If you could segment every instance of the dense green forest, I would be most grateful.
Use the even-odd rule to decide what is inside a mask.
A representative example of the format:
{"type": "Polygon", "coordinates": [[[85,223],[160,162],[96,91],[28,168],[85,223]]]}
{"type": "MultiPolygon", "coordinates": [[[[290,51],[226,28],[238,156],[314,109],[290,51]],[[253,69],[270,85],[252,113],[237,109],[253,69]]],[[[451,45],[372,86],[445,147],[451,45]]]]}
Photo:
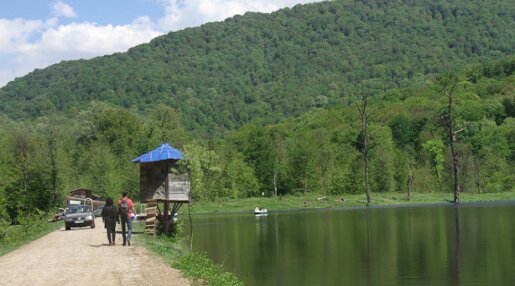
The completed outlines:
{"type": "Polygon", "coordinates": [[[366,79],[379,90],[420,85],[432,74],[462,68],[466,65],[513,54],[515,46],[515,31],[514,6],[511,1],[385,1],[381,0],[365,1],[344,0],[297,6],[270,14],[252,13],[234,17],[219,23],[211,23],[159,37],[146,44],[132,48],[128,52],[86,60],[64,62],[42,70],[37,70],[8,84],[0,90],[0,112],[16,120],[59,114],[72,117],[79,113],[87,103],[96,100],[148,114],[158,102],[180,111],[186,129],[201,134],[235,129],[247,123],[265,124],[276,123],[286,118],[295,117],[317,107],[327,108],[352,103],[356,91],[356,84],[366,79]]]}
{"type": "Polygon", "coordinates": [[[78,187],[90,188],[103,197],[118,197],[123,189],[137,199],[139,187],[139,167],[129,161],[166,141],[185,152],[195,200],[260,196],[302,195],[308,193],[342,195],[363,193],[363,135],[357,106],[364,95],[370,96],[368,136],[370,188],[373,194],[379,192],[407,192],[409,186],[416,192],[450,192],[452,188],[452,163],[446,126],[448,102],[441,78],[452,79],[457,153],[462,192],[511,192],[515,183],[515,74],[513,8],[508,1],[493,3],[486,1],[338,1],[299,6],[269,14],[252,13],[166,35],[124,53],[83,61],[64,62],[15,80],[0,90],[0,216],[15,222],[21,213],[50,210],[62,204],[65,192],[78,187]]]}

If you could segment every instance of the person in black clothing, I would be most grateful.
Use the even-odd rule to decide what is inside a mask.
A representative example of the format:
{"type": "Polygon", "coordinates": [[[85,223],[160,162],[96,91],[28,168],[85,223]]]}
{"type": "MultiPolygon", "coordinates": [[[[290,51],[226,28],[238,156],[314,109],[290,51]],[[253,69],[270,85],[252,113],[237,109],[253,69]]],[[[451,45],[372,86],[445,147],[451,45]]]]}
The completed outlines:
{"type": "Polygon", "coordinates": [[[105,227],[107,231],[107,235],[109,243],[109,245],[115,245],[115,230],[117,221],[119,224],[119,219],[118,212],[116,208],[113,203],[113,201],[111,198],[107,198],[106,201],[104,208],[102,210],[101,217],[102,215],[105,225],[105,227]]]}

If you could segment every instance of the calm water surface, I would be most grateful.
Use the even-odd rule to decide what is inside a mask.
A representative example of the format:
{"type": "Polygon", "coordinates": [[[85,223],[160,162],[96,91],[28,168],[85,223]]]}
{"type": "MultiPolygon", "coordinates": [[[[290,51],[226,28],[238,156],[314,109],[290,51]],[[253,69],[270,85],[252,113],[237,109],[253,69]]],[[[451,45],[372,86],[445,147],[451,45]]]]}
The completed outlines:
{"type": "Polygon", "coordinates": [[[312,210],[271,213],[266,217],[256,217],[252,214],[200,215],[192,216],[194,236],[193,246],[195,250],[206,252],[211,259],[236,275],[247,285],[473,285],[515,285],[515,204],[496,205],[487,204],[483,205],[464,205],[460,206],[377,208],[337,210],[312,210]]]}

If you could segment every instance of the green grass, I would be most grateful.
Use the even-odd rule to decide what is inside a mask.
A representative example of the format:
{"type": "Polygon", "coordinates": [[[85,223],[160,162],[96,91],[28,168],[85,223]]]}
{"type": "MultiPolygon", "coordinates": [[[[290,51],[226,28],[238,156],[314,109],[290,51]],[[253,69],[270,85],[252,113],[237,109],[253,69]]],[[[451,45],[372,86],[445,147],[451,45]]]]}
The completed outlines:
{"type": "Polygon", "coordinates": [[[184,276],[190,279],[194,285],[210,285],[214,286],[233,285],[243,285],[234,274],[227,272],[219,265],[214,264],[205,254],[192,252],[188,248],[181,239],[170,238],[163,236],[136,235],[135,239],[148,249],[163,257],[170,262],[171,267],[181,270],[184,276]]]}
{"type": "Polygon", "coordinates": [[[1,256],[15,250],[20,247],[62,227],[62,222],[48,222],[49,216],[41,215],[32,215],[25,219],[18,225],[11,226],[5,222],[0,223],[0,256],[1,256]]]}

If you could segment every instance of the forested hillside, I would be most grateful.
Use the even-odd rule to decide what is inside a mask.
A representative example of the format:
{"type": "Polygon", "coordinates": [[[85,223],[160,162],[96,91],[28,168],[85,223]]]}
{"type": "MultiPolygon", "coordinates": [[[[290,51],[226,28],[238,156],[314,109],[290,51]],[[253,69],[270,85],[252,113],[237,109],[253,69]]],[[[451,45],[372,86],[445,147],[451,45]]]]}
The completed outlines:
{"type": "Polygon", "coordinates": [[[128,52],[86,60],[64,62],[42,70],[37,70],[8,84],[0,90],[0,112],[15,120],[32,119],[45,115],[75,116],[90,101],[100,101],[147,114],[155,106],[160,103],[175,109],[181,114],[186,128],[201,133],[233,129],[249,122],[263,124],[279,122],[285,118],[300,115],[316,107],[326,108],[350,104],[357,93],[356,84],[366,79],[378,92],[394,88],[421,85],[431,74],[462,68],[464,65],[513,54],[515,47],[515,13],[512,1],[443,1],[354,1],[344,0],[306,5],[300,5],[270,14],[249,13],[231,18],[219,23],[212,23],[158,37],[149,43],[132,48],[128,52]]]}

